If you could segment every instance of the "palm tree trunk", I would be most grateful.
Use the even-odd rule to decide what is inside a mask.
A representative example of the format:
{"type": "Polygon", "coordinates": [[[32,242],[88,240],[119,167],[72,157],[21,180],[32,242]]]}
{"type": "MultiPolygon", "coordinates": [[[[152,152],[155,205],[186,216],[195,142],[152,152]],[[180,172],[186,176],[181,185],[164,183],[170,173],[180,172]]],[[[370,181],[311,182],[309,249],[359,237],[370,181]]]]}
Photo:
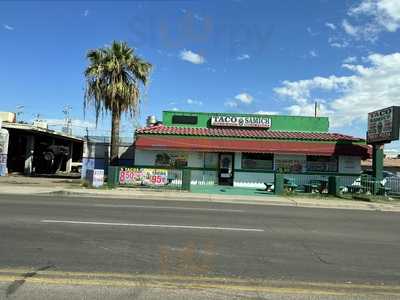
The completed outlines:
{"type": "Polygon", "coordinates": [[[120,113],[117,109],[113,109],[112,114],[112,129],[111,136],[110,165],[113,166],[118,166],[119,164],[119,139],[120,119],[120,113]]]}

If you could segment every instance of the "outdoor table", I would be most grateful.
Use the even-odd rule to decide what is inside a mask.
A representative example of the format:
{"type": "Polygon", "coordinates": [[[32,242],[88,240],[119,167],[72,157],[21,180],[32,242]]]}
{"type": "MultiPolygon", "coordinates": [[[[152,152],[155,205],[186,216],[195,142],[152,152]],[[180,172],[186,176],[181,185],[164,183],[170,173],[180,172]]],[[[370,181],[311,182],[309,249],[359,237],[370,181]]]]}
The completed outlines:
{"type": "Polygon", "coordinates": [[[274,185],[274,183],[272,182],[264,182],[265,187],[266,185],[265,191],[270,191],[274,185]]]}
{"type": "Polygon", "coordinates": [[[367,189],[363,186],[359,185],[351,185],[347,186],[347,188],[350,193],[356,193],[363,192],[367,189]]]}
{"type": "Polygon", "coordinates": [[[305,188],[305,192],[308,193],[313,193],[318,189],[318,185],[316,184],[309,183],[311,184],[305,184],[304,186],[305,188]]]}
{"type": "Polygon", "coordinates": [[[304,185],[305,187],[305,191],[311,193],[317,192],[322,193],[327,189],[328,184],[328,180],[324,179],[312,179],[314,180],[310,180],[309,184],[304,185]]]}
{"type": "Polygon", "coordinates": [[[320,179],[318,180],[319,184],[319,192],[322,194],[328,187],[328,180],[324,179],[320,179]]]}
{"type": "Polygon", "coordinates": [[[285,176],[284,181],[284,187],[291,192],[292,192],[298,187],[297,183],[296,185],[293,178],[286,178],[285,176]]]}
{"type": "Polygon", "coordinates": [[[378,194],[380,195],[387,196],[388,192],[392,191],[391,190],[391,188],[389,188],[382,186],[383,187],[379,187],[378,194]]]}

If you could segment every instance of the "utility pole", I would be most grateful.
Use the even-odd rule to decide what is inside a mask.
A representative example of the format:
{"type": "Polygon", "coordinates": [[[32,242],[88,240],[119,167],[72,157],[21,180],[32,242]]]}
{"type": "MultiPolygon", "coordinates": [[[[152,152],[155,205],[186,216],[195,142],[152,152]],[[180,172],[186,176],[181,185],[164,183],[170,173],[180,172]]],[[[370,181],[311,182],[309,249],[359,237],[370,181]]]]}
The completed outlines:
{"type": "Polygon", "coordinates": [[[16,122],[21,122],[22,120],[22,116],[21,119],[20,121],[20,117],[23,113],[24,107],[23,105],[17,105],[16,108],[16,122]]]}
{"type": "Polygon", "coordinates": [[[316,101],[315,100],[314,111],[314,116],[317,117],[320,109],[320,104],[316,101]]]}
{"type": "Polygon", "coordinates": [[[62,132],[69,135],[72,135],[72,121],[70,115],[70,111],[72,110],[72,106],[70,105],[65,105],[63,111],[62,111],[64,115],[64,127],[62,128],[62,132]]]}
{"type": "Polygon", "coordinates": [[[40,120],[41,115],[38,113],[34,115],[35,121],[37,122],[41,121],[40,120]]]}

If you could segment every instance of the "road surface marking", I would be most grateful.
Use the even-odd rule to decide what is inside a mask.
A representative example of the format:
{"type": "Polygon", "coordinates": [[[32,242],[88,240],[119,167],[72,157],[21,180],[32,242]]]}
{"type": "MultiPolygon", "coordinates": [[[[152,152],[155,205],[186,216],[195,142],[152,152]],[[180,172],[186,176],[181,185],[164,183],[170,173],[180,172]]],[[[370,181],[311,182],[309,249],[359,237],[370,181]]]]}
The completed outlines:
{"type": "Polygon", "coordinates": [[[138,208],[159,209],[163,209],[182,210],[186,210],[203,211],[224,212],[234,212],[243,213],[244,211],[245,210],[224,209],[201,208],[183,207],[163,206],[140,205],[124,205],[104,204],[96,204],[94,205],[89,205],[92,207],[101,207],[122,208],[138,208]]]}
{"type": "Polygon", "coordinates": [[[179,225],[155,224],[145,224],[125,223],[121,223],[99,222],[79,221],[63,220],[41,220],[42,223],[54,223],[73,224],[90,225],[113,226],[119,226],[142,227],[148,227],[165,228],[188,229],[212,230],[236,231],[257,232],[264,232],[264,229],[248,228],[242,228],[220,227],[199,226],[179,225]]]}

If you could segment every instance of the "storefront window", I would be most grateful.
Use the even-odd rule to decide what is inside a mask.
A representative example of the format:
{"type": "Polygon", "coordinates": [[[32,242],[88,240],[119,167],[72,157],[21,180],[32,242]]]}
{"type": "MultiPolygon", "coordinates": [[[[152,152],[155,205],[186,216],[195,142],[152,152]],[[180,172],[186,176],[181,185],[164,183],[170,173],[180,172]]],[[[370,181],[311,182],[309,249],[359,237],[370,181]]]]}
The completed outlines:
{"type": "Polygon", "coordinates": [[[273,154],[261,153],[242,153],[242,169],[252,169],[269,170],[273,170],[273,154]]]}
{"type": "Polygon", "coordinates": [[[215,169],[218,168],[218,153],[204,153],[204,167],[207,168],[211,168],[215,169]]]}
{"type": "Polygon", "coordinates": [[[337,157],[312,156],[307,156],[307,171],[322,172],[337,172],[338,170],[338,161],[337,157]]]}
{"type": "Polygon", "coordinates": [[[155,161],[155,166],[159,166],[177,168],[187,167],[188,163],[188,157],[187,153],[175,153],[164,152],[156,154],[155,161]]]}
{"type": "Polygon", "coordinates": [[[303,172],[304,160],[294,159],[280,158],[275,160],[275,167],[276,171],[283,173],[299,173],[303,172]]]}

